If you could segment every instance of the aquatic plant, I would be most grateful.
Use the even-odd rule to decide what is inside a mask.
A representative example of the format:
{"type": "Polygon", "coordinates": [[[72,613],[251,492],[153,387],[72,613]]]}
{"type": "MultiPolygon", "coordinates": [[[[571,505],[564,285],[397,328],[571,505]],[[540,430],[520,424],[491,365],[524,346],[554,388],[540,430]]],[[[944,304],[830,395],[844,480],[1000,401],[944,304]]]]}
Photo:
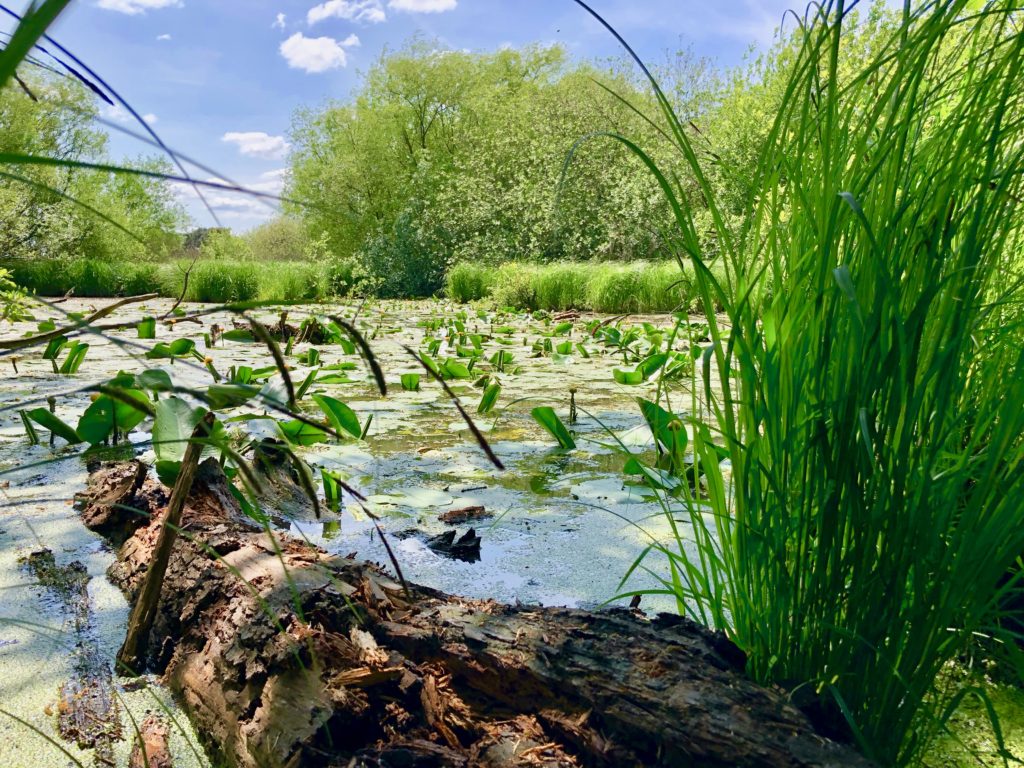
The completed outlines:
{"type": "MultiPolygon", "coordinates": [[[[1016,2],[934,2],[903,10],[870,28],[870,44],[863,43],[847,2],[810,5],[779,61],[784,85],[775,121],[761,145],[739,228],[727,217],[706,169],[713,159],[651,78],[660,107],[659,121],[688,171],[697,179],[713,226],[722,272],[712,271],[688,199],[672,174],[626,136],[610,137],[631,149],[656,177],[676,216],[679,256],[707,313],[709,339],[698,362],[688,425],[695,461],[704,475],[703,496],[681,489],[692,532],[650,547],[636,567],[656,553],[669,561],[663,592],[677,596],[681,610],[728,634],[747,654],[749,672],[758,680],[789,685],[830,732],[845,734],[883,765],[910,764],[968,691],[934,687],[937,673],[979,633],[999,632],[990,623],[1008,569],[1024,550],[1020,467],[1024,456],[1024,362],[1019,311],[1024,147],[1024,45],[1016,2]]],[[[666,515],[686,514],[666,499],[666,515]]]]}

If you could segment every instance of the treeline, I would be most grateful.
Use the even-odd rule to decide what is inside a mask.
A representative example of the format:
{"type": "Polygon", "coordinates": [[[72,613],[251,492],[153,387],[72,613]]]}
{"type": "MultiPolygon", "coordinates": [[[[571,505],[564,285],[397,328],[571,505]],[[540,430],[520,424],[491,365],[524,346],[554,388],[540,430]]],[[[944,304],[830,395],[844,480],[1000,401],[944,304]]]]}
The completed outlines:
{"type": "MultiPolygon", "coordinates": [[[[74,163],[110,164],[107,134],[98,127],[96,99],[78,81],[27,71],[22,82],[0,90],[0,151],[48,159],[41,163],[0,165],[0,256],[3,260],[96,258],[103,260],[158,260],[174,253],[181,245],[180,230],[186,226],[186,215],[167,184],[161,180],[133,174],[103,172],[75,167],[74,163]]],[[[135,168],[162,173],[170,170],[166,160],[142,157],[131,163],[135,168]]]]}
{"type": "MultiPolygon", "coordinates": [[[[298,210],[309,232],[334,259],[349,260],[376,294],[387,296],[428,296],[442,287],[447,269],[462,261],[494,265],[514,259],[534,262],[653,259],[672,254],[664,229],[672,218],[655,179],[623,144],[601,133],[618,133],[657,148],[657,132],[633,111],[650,105],[650,93],[639,86],[627,68],[576,62],[558,46],[476,53],[443,50],[416,40],[398,52],[387,54],[370,70],[361,89],[350,100],[300,112],[295,118],[289,196],[308,204],[298,210]]],[[[703,84],[682,94],[684,109],[696,113],[707,109],[710,89],[703,84]]],[[[703,64],[683,55],[687,73],[712,72],[703,64]]]]}

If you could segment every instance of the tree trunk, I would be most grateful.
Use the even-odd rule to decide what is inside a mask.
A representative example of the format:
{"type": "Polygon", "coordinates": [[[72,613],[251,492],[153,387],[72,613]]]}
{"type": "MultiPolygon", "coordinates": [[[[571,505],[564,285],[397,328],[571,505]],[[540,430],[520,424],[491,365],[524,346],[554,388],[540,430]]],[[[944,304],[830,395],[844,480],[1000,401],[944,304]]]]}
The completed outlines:
{"type": "MultiPolygon", "coordinates": [[[[869,766],[856,752],[818,736],[807,720],[777,692],[758,687],[744,676],[742,653],[721,636],[682,618],[662,615],[652,621],[624,610],[600,612],[502,605],[491,601],[463,599],[411,584],[409,591],[374,565],[332,555],[258,525],[241,513],[216,462],[202,464],[184,512],[183,529],[168,566],[146,661],[179,694],[196,727],[216,756],[228,766],[643,766],[869,766]]],[[[153,479],[137,484],[138,465],[133,463],[102,466],[92,477],[86,499],[103,498],[105,531],[119,530],[110,517],[122,509],[126,531],[138,519],[150,519],[127,538],[109,575],[133,598],[151,559],[168,494],[153,479]]]]}

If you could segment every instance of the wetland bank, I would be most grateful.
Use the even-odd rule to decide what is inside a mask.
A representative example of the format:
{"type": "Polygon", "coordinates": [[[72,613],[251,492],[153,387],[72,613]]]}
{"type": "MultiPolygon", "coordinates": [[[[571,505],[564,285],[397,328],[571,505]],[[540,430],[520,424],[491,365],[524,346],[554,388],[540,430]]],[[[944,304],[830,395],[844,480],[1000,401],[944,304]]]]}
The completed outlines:
{"type": "MultiPolygon", "coordinates": [[[[283,314],[298,327],[306,317],[355,317],[385,375],[389,393],[382,397],[372,374],[351,344],[334,339],[282,344],[294,382],[315,374],[302,403],[313,419],[324,420],[310,397],[323,394],[346,402],[364,429],[339,441],[326,435],[297,450],[318,479],[323,469],[365,498],[361,501],[349,496],[333,511],[319,486],[320,518],[294,486],[266,505],[274,526],[333,553],[392,565],[381,535],[385,535],[407,580],[452,593],[509,603],[593,608],[630,602],[632,590],[660,588],[657,562],[620,585],[641,550],[684,522],[681,508],[672,522],[648,487],[621,474],[630,453],[653,463],[655,440],[637,405],[637,397],[654,398],[660,385],[672,399],[690,399],[680,379],[672,390],[650,378],[626,385],[616,373],[667,347],[678,317],[621,317],[484,311],[436,301],[396,301],[264,308],[250,313],[271,327],[283,314]],[[506,468],[498,472],[480,449],[446,392],[423,369],[408,347],[451,369],[447,381],[506,468]],[[448,557],[431,548],[429,539],[454,529],[442,519],[469,508],[476,514],[453,527],[461,537],[472,526],[481,540],[478,553],[468,560],[448,557]],[[532,415],[533,408],[552,407],[572,432],[577,448],[563,450],[532,415]],[[479,413],[485,390],[499,385],[485,413],[479,413]]],[[[37,757],[51,753],[56,692],[69,672],[66,651],[80,641],[60,606],[22,562],[43,547],[62,565],[81,562],[89,573],[88,598],[93,620],[87,631],[111,668],[127,617],[126,603],[104,576],[114,557],[104,541],[84,528],[70,502],[85,489],[88,456],[154,459],[152,434],[144,427],[121,436],[120,446],[98,446],[85,456],[59,439],[30,446],[20,414],[57,397],[56,416],[73,425],[95,400],[94,389],[124,370],[163,370],[176,386],[201,393],[218,377],[256,370],[257,389],[282,383],[264,345],[246,332],[227,333],[214,347],[210,330],[241,324],[236,314],[187,304],[178,309],[200,322],[158,322],[155,340],[141,340],[139,328],[172,309],[171,300],[154,300],[124,307],[110,317],[124,329],[76,337],[89,346],[76,375],[60,375],[43,356],[25,356],[3,381],[4,418],[0,430],[5,507],[21,513],[4,519],[7,594],[0,664],[15,696],[10,707],[41,733],[5,722],[5,765],[38,765],[37,757]],[[155,347],[188,338],[197,352],[167,362],[150,357],[155,347]]],[[[239,447],[252,440],[283,438],[278,425],[257,402],[221,413],[240,427],[239,447]]],[[[14,336],[33,333],[112,302],[75,300],[34,309],[35,320],[16,325],[14,336]]],[[[144,691],[118,692],[138,723],[142,712],[174,705],[153,680],[144,691]]],[[[674,599],[656,595],[643,598],[644,610],[674,610],[674,599]]],[[[193,735],[186,724],[171,744],[176,756],[193,735]]],[[[703,337],[703,325],[694,317],[693,332],[703,337]]]]}

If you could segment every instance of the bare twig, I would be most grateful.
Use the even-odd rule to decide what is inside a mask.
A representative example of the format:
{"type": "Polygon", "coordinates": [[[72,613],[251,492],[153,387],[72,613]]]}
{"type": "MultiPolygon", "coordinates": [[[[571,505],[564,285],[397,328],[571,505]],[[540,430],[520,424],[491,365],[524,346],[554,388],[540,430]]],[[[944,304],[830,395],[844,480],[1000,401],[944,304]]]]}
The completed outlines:
{"type": "Polygon", "coordinates": [[[146,574],[130,618],[125,641],[117,655],[118,664],[127,674],[139,674],[149,633],[155,618],[165,574],[181,522],[182,513],[196,473],[203,446],[200,440],[208,436],[214,421],[214,414],[210,411],[196,427],[186,450],[171,496],[159,535],[150,567],[146,574]]]}
{"type": "Polygon", "coordinates": [[[110,314],[119,308],[126,305],[159,298],[159,294],[154,293],[133,297],[125,298],[99,310],[88,316],[70,325],[51,331],[24,338],[16,339],[0,340],[0,350],[16,350],[49,342],[53,339],[81,329],[110,314]]]}

